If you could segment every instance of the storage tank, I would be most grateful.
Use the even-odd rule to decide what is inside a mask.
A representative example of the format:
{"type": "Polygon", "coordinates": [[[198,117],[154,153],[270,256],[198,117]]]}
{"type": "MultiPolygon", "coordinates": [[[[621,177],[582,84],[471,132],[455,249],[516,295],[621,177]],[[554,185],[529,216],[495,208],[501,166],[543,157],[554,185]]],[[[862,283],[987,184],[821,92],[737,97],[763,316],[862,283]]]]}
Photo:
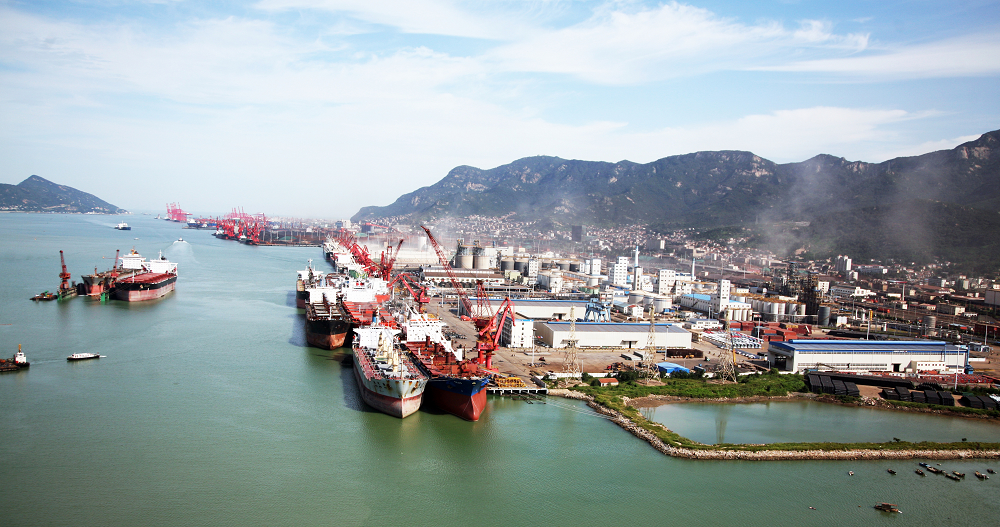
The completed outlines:
{"type": "Polygon", "coordinates": [[[574,272],[580,272],[581,266],[580,262],[578,261],[573,261],[569,263],[569,271],[574,272]]]}
{"type": "Polygon", "coordinates": [[[561,271],[569,271],[570,269],[570,263],[567,261],[559,261],[555,263],[557,263],[558,267],[561,271]]]}
{"type": "Polygon", "coordinates": [[[528,259],[524,258],[518,258],[514,260],[514,270],[518,271],[523,275],[527,275],[528,265],[528,259]]]}
{"type": "Polygon", "coordinates": [[[478,254],[474,254],[473,261],[473,265],[475,269],[485,270],[491,268],[491,258],[485,254],[480,253],[478,254]]]}
{"type": "Polygon", "coordinates": [[[598,287],[600,284],[600,278],[592,275],[587,277],[587,287],[598,287]]]}
{"type": "Polygon", "coordinates": [[[796,314],[800,316],[800,317],[804,317],[806,314],[806,305],[804,304],[797,304],[796,309],[796,314]]]}
{"type": "Polygon", "coordinates": [[[503,258],[500,263],[500,268],[501,272],[514,270],[514,258],[503,258]]]}
{"type": "Polygon", "coordinates": [[[831,308],[829,305],[821,305],[818,307],[817,318],[817,324],[820,326],[830,326],[831,308]]]}
{"type": "Polygon", "coordinates": [[[936,328],[936,316],[932,315],[925,315],[923,318],[923,323],[926,328],[931,329],[936,328]]]}
{"type": "Polygon", "coordinates": [[[642,295],[640,291],[631,291],[628,296],[628,304],[637,304],[642,305],[642,295]]]}
{"type": "Polygon", "coordinates": [[[464,269],[473,269],[473,263],[474,258],[472,254],[461,254],[456,257],[459,264],[459,268],[464,269]]]}
{"type": "Polygon", "coordinates": [[[657,295],[653,297],[653,305],[656,312],[662,312],[672,307],[672,303],[670,298],[664,295],[657,295]]]}

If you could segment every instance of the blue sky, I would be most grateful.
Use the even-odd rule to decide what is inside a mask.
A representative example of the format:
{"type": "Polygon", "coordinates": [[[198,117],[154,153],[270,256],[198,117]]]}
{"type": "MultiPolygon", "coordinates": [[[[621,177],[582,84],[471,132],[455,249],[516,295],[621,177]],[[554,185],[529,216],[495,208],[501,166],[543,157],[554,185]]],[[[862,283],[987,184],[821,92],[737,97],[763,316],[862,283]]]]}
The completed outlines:
{"type": "Polygon", "coordinates": [[[277,215],[330,218],[351,216],[363,205],[385,205],[404,193],[435,182],[457,165],[491,168],[533,154],[575,159],[642,162],[700,150],[745,149],[777,162],[801,161],[821,152],[867,162],[949,148],[1000,127],[1000,1],[708,1],[678,2],[539,0],[478,1],[442,0],[262,0],[247,2],[124,1],[22,2],[0,0],[0,182],[16,183],[33,174],[92,193],[124,208],[158,210],[174,200],[193,213],[218,214],[235,207],[277,215]]]}

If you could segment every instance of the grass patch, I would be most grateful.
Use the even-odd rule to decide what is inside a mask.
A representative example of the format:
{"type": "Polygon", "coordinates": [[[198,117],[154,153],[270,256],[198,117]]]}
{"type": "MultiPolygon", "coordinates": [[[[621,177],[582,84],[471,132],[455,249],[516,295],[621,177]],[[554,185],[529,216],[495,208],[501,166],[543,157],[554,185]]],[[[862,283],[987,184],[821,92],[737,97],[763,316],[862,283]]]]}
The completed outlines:
{"type": "Polygon", "coordinates": [[[890,405],[911,408],[925,408],[959,414],[974,415],[980,415],[992,418],[1000,418],[1000,411],[996,410],[971,408],[967,407],[938,405],[932,404],[907,401],[886,400],[890,405]]]}
{"type": "Polygon", "coordinates": [[[733,398],[763,396],[784,396],[794,392],[805,391],[804,378],[800,375],[788,375],[767,374],[763,375],[749,375],[739,376],[737,384],[710,384],[701,379],[679,379],[665,378],[663,386],[646,386],[631,382],[624,382],[616,386],[602,387],[578,386],[573,389],[595,397],[601,394],[637,398],[652,395],[666,395],[693,398],[733,398]]]}

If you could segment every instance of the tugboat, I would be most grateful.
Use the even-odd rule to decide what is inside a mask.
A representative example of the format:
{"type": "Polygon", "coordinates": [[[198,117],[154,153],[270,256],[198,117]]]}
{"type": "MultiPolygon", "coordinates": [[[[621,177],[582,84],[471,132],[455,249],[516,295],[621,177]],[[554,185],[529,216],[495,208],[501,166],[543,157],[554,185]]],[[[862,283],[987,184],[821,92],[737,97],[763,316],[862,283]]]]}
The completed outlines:
{"type": "Polygon", "coordinates": [[[0,371],[4,372],[13,371],[19,371],[17,370],[28,368],[30,365],[21,349],[20,343],[18,346],[18,352],[10,359],[0,359],[0,371]]]}
{"type": "Polygon", "coordinates": [[[898,509],[895,504],[887,503],[882,502],[874,506],[875,509],[885,512],[902,513],[898,509]]]}
{"type": "Polygon", "coordinates": [[[38,294],[32,297],[31,300],[36,301],[47,301],[56,300],[58,297],[58,295],[45,291],[43,292],[38,294]]]}

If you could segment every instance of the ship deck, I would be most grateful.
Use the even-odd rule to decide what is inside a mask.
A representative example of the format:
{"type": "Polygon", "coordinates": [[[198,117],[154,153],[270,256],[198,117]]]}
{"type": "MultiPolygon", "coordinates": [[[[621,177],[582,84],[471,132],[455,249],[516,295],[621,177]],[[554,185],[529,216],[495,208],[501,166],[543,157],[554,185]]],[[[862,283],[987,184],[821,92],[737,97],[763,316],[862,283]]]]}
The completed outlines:
{"type": "Polygon", "coordinates": [[[346,314],[353,324],[360,326],[367,326],[371,324],[373,316],[377,310],[379,317],[379,321],[384,325],[391,327],[396,327],[395,321],[389,312],[378,303],[372,302],[357,302],[343,301],[342,304],[346,312],[346,314]]]}

